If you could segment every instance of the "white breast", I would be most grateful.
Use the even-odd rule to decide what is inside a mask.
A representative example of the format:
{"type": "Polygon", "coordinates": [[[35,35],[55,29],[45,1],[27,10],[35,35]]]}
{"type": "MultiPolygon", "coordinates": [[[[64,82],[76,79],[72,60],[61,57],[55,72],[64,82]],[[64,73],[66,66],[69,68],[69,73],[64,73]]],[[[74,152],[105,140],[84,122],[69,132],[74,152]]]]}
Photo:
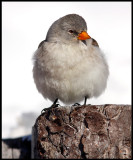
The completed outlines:
{"type": "Polygon", "coordinates": [[[36,55],[41,53],[41,57],[42,58],[38,59],[40,67],[38,69],[33,69],[35,82],[40,93],[41,92],[45,98],[48,98],[53,101],[57,98],[58,98],[65,103],[75,103],[81,101],[86,96],[91,97],[95,96],[99,96],[104,90],[106,86],[108,74],[108,67],[101,51],[99,48],[91,45],[91,39],[87,41],[87,46],[80,41],[77,45],[63,45],[51,43],[51,44],[46,43],[43,47],[43,51],[42,49],[37,50],[37,51],[36,55]]]}

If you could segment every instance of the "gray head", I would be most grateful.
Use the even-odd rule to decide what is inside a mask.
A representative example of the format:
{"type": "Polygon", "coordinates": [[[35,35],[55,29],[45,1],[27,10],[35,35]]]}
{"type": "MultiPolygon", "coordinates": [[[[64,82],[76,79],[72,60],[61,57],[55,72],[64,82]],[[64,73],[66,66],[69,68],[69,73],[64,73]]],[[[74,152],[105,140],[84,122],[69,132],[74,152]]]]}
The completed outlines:
{"type": "Polygon", "coordinates": [[[87,30],[87,26],[85,20],[80,16],[76,14],[71,14],[67,15],[59,19],[52,24],[48,31],[46,39],[47,41],[56,42],[68,43],[77,42],[79,40],[84,40],[90,38],[90,37],[86,32],[87,30]]]}

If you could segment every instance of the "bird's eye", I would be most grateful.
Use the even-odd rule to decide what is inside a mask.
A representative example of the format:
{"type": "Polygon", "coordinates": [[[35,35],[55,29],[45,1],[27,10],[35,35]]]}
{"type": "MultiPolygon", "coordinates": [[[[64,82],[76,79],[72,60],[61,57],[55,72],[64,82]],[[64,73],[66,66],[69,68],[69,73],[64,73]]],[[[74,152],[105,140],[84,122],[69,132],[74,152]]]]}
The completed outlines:
{"type": "Polygon", "coordinates": [[[70,33],[74,33],[74,31],[72,30],[67,31],[70,33]]]}

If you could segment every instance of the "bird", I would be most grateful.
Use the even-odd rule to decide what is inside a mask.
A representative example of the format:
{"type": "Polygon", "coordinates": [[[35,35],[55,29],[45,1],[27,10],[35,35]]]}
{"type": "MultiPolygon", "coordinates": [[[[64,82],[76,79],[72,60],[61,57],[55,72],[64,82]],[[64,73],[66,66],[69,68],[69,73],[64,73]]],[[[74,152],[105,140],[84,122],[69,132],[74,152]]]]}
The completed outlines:
{"type": "Polygon", "coordinates": [[[56,20],[50,27],[48,31],[45,39],[39,45],[33,56],[33,76],[37,89],[42,95],[46,99],[52,100],[54,106],[58,100],[68,105],[78,103],[84,100],[84,105],[86,105],[86,101],[91,98],[100,96],[106,88],[109,74],[109,69],[107,61],[103,52],[100,48],[96,40],[90,36],[87,32],[87,24],[84,18],[77,14],[68,14],[56,20]]]}

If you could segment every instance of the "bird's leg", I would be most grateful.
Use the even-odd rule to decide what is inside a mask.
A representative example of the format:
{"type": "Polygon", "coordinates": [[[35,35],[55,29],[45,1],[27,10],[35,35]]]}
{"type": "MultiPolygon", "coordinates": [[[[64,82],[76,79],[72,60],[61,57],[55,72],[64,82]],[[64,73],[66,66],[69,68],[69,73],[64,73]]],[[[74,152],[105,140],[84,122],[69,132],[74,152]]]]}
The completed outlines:
{"type": "Polygon", "coordinates": [[[44,108],[41,112],[41,114],[46,111],[51,109],[54,108],[58,107],[59,104],[56,104],[58,100],[58,98],[56,98],[53,104],[48,108],[44,108]]]}
{"type": "Polygon", "coordinates": [[[84,105],[85,107],[87,100],[87,96],[85,96],[84,105]]]}
{"type": "Polygon", "coordinates": [[[58,100],[58,98],[56,98],[54,102],[51,107],[51,108],[55,108],[58,107],[59,104],[56,104],[58,100]]]}

